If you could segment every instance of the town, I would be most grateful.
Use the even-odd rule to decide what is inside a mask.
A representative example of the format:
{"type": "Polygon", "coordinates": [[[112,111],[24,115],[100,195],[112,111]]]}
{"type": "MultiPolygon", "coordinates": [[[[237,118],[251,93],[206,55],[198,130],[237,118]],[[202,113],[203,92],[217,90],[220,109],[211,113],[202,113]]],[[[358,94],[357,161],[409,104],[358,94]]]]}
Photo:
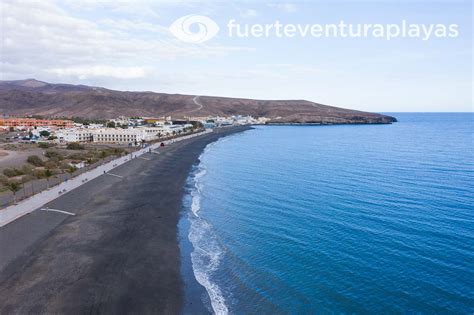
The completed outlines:
{"type": "Polygon", "coordinates": [[[120,117],[108,120],[76,118],[68,119],[49,119],[42,117],[6,117],[0,118],[0,207],[5,207],[52,187],[122,156],[133,153],[154,143],[162,143],[176,139],[205,132],[210,132],[215,128],[221,128],[246,125],[265,124],[268,119],[237,115],[228,117],[185,117],[177,120],[170,117],[120,117]]]}
{"type": "Polygon", "coordinates": [[[239,116],[226,117],[186,117],[182,119],[173,119],[169,117],[154,118],[150,117],[121,117],[109,120],[65,119],[41,119],[32,117],[22,118],[0,118],[0,142],[6,142],[55,143],[59,144],[66,143],[88,143],[117,144],[133,146],[138,146],[158,139],[181,135],[198,130],[237,125],[264,124],[269,120],[265,117],[256,119],[250,116],[239,116]]]}

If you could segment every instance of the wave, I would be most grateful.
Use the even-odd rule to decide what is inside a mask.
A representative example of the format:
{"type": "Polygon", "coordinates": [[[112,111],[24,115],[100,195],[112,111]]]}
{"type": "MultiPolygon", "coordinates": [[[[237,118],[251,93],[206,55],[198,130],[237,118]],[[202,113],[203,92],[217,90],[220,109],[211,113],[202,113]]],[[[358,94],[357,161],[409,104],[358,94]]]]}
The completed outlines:
{"type": "Polygon", "coordinates": [[[207,172],[205,168],[204,167],[200,167],[193,177],[194,187],[190,194],[191,194],[191,210],[193,214],[197,217],[199,217],[198,213],[200,209],[201,194],[202,190],[202,185],[199,179],[204,176],[207,172]]]}
{"type": "Polygon", "coordinates": [[[219,244],[211,224],[198,215],[201,208],[201,199],[203,186],[202,179],[208,171],[202,160],[202,156],[208,152],[215,143],[209,144],[199,158],[200,162],[197,168],[191,176],[192,184],[193,184],[190,192],[191,200],[190,212],[188,214],[188,218],[190,222],[190,227],[188,237],[193,247],[191,255],[192,268],[196,279],[206,290],[209,296],[212,308],[215,314],[228,314],[229,312],[226,302],[221,289],[212,279],[213,274],[216,272],[224,255],[224,248],[219,244]]]}

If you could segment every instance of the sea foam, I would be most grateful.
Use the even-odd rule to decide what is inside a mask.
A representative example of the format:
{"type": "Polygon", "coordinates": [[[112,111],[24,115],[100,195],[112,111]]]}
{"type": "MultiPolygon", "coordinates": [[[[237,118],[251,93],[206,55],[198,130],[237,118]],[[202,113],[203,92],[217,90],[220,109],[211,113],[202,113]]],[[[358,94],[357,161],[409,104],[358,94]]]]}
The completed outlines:
{"type": "MultiPolygon", "coordinates": [[[[193,270],[196,280],[205,288],[209,296],[212,308],[215,314],[228,314],[229,312],[225,299],[220,288],[216,283],[212,281],[212,275],[218,268],[224,254],[224,249],[217,240],[212,227],[206,220],[199,216],[199,212],[201,208],[201,197],[203,186],[202,180],[207,172],[206,167],[202,161],[202,154],[199,159],[200,163],[192,176],[193,187],[190,192],[192,198],[191,207],[188,217],[190,222],[189,239],[193,246],[193,250],[191,254],[191,258],[193,270]]],[[[208,152],[215,143],[207,146],[203,153],[208,152]]]]}

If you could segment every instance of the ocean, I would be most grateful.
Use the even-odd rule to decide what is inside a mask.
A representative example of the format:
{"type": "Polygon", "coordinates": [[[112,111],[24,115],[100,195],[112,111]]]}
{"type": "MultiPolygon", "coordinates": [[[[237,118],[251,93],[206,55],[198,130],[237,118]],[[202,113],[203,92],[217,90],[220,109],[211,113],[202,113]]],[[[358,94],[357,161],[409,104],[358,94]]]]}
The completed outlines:
{"type": "Polygon", "coordinates": [[[251,130],[224,138],[208,146],[189,178],[180,231],[187,301],[198,298],[217,314],[362,313],[472,314],[474,310],[474,150],[473,142],[474,113],[392,113],[400,121],[391,125],[277,126],[258,126],[251,130]]]}

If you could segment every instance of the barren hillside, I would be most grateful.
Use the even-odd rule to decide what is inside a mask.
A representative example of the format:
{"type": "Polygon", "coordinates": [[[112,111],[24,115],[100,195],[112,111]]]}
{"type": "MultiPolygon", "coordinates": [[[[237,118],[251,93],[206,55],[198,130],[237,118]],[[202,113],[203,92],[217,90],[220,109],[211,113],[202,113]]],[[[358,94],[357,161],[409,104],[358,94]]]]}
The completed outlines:
{"type": "Polygon", "coordinates": [[[103,88],[80,85],[54,84],[29,79],[14,81],[0,81],[0,112],[4,115],[16,116],[39,115],[54,117],[115,118],[120,115],[129,116],[170,116],[178,118],[185,116],[229,115],[238,114],[272,118],[270,122],[279,123],[388,123],[396,121],[394,117],[378,114],[351,110],[319,104],[303,100],[260,100],[202,96],[158,93],[150,92],[130,92],[110,90],[103,88]]]}

